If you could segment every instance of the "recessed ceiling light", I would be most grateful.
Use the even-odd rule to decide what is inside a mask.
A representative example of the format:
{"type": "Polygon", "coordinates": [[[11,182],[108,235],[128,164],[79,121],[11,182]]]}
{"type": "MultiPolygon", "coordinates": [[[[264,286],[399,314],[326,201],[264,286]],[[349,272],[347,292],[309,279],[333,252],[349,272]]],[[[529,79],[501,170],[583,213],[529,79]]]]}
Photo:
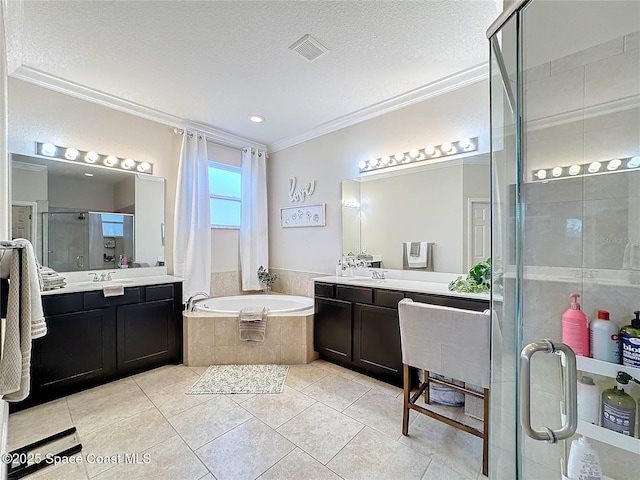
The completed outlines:
{"type": "Polygon", "coordinates": [[[95,176],[94,175],[93,173],[84,173],[84,176],[91,177],[95,176]]]}
{"type": "Polygon", "coordinates": [[[264,122],[265,118],[263,116],[257,115],[253,114],[255,115],[251,115],[248,117],[251,122],[256,123],[260,123],[264,122]]]}

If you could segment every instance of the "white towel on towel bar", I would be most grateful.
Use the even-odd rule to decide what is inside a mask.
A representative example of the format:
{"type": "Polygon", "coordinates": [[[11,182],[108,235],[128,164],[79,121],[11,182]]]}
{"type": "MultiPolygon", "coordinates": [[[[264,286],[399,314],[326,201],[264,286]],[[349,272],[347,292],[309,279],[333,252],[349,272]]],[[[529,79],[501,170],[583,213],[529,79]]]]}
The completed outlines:
{"type": "Polygon", "coordinates": [[[9,295],[7,313],[3,355],[0,361],[0,393],[6,401],[22,401],[30,394],[31,348],[31,340],[46,335],[47,329],[42,306],[40,291],[40,285],[33,247],[29,241],[24,239],[15,239],[16,243],[20,244],[24,247],[15,251],[11,258],[9,295]]]}
{"type": "Polygon", "coordinates": [[[407,260],[407,266],[410,268],[427,268],[431,266],[432,258],[432,247],[433,243],[423,242],[405,242],[405,248],[406,252],[405,256],[407,260]]]}

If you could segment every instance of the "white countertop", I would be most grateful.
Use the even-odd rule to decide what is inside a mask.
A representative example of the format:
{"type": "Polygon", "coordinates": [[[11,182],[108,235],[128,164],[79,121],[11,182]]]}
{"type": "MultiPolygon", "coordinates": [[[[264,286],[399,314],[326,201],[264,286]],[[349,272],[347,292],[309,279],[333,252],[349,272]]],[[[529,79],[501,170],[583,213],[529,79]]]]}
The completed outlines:
{"type": "MultiPolygon", "coordinates": [[[[99,290],[102,290],[103,286],[114,285],[122,285],[126,288],[133,287],[182,282],[184,279],[166,274],[166,267],[118,270],[112,274],[113,280],[100,282],[93,282],[87,272],[75,272],[61,273],[65,278],[67,282],[66,287],[40,292],[43,296],[99,290]]],[[[103,271],[97,271],[98,274],[103,271]]]]}
{"type": "Polygon", "coordinates": [[[489,300],[491,295],[485,293],[481,294],[473,293],[461,293],[448,290],[448,283],[423,281],[390,278],[384,279],[374,279],[364,276],[354,276],[350,277],[344,276],[324,276],[315,278],[312,280],[320,282],[355,286],[370,287],[419,293],[433,294],[472,299],[489,300]]]}

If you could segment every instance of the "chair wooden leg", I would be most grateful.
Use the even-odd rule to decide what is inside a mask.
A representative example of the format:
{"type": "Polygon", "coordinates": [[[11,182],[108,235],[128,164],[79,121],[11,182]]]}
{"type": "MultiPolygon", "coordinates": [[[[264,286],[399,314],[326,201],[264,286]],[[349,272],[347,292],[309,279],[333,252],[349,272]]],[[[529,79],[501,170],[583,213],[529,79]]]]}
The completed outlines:
{"type": "Polygon", "coordinates": [[[426,370],[424,370],[423,373],[423,379],[427,384],[426,388],[424,391],[424,400],[425,404],[430,404],[430,385],[431,385],[429,377],[430,373],[426,370]]]}
{"type": "Polygon", "coordinates": [[[409,365],[403,363],[403,389],[404,393],[403,412],[403,416],[402,433],[405,437],[408,435],[409,417],[409,409],[410,387],[410,370],[409,365]]]}
{"type": "Polygon", "coordinates": [[[485,388],[484,391],[484,415],[483,420],[483,447],[482,474],[488,477],[489,445],[489,413],[490,390],[485,388]]]}

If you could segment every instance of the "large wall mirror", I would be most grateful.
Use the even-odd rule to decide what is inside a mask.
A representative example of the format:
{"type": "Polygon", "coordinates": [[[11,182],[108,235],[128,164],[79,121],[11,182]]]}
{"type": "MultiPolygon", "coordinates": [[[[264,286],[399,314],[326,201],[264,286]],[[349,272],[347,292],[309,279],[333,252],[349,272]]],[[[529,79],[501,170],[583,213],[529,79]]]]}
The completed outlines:
{"type": "Polygon", "coordinates": [[[388,173],[378,174],[342,182],[343,254],[365,252],[371,255],[382,257],[382,267],[390,269],[406,269],[403,254],[404,242],[424,242],[433,243],[433,271],[460,273],[489,256],[490,248],[490,229],[489,206],[490,189],[489,154],[482,154],[388,173]]]}
{"type": "Polygon", "coordinates": [[[12,238],[28,238],[33,243],[39,263],[60,272],[125,268],[150,267],[164,265],[164,178],[142,174],[136,174],[88,165],[76,164],[48,158],[11,154],[12,187],[12,238]],[[121,265],[121,257],[127,257],[126,265],[121,265]]]}

